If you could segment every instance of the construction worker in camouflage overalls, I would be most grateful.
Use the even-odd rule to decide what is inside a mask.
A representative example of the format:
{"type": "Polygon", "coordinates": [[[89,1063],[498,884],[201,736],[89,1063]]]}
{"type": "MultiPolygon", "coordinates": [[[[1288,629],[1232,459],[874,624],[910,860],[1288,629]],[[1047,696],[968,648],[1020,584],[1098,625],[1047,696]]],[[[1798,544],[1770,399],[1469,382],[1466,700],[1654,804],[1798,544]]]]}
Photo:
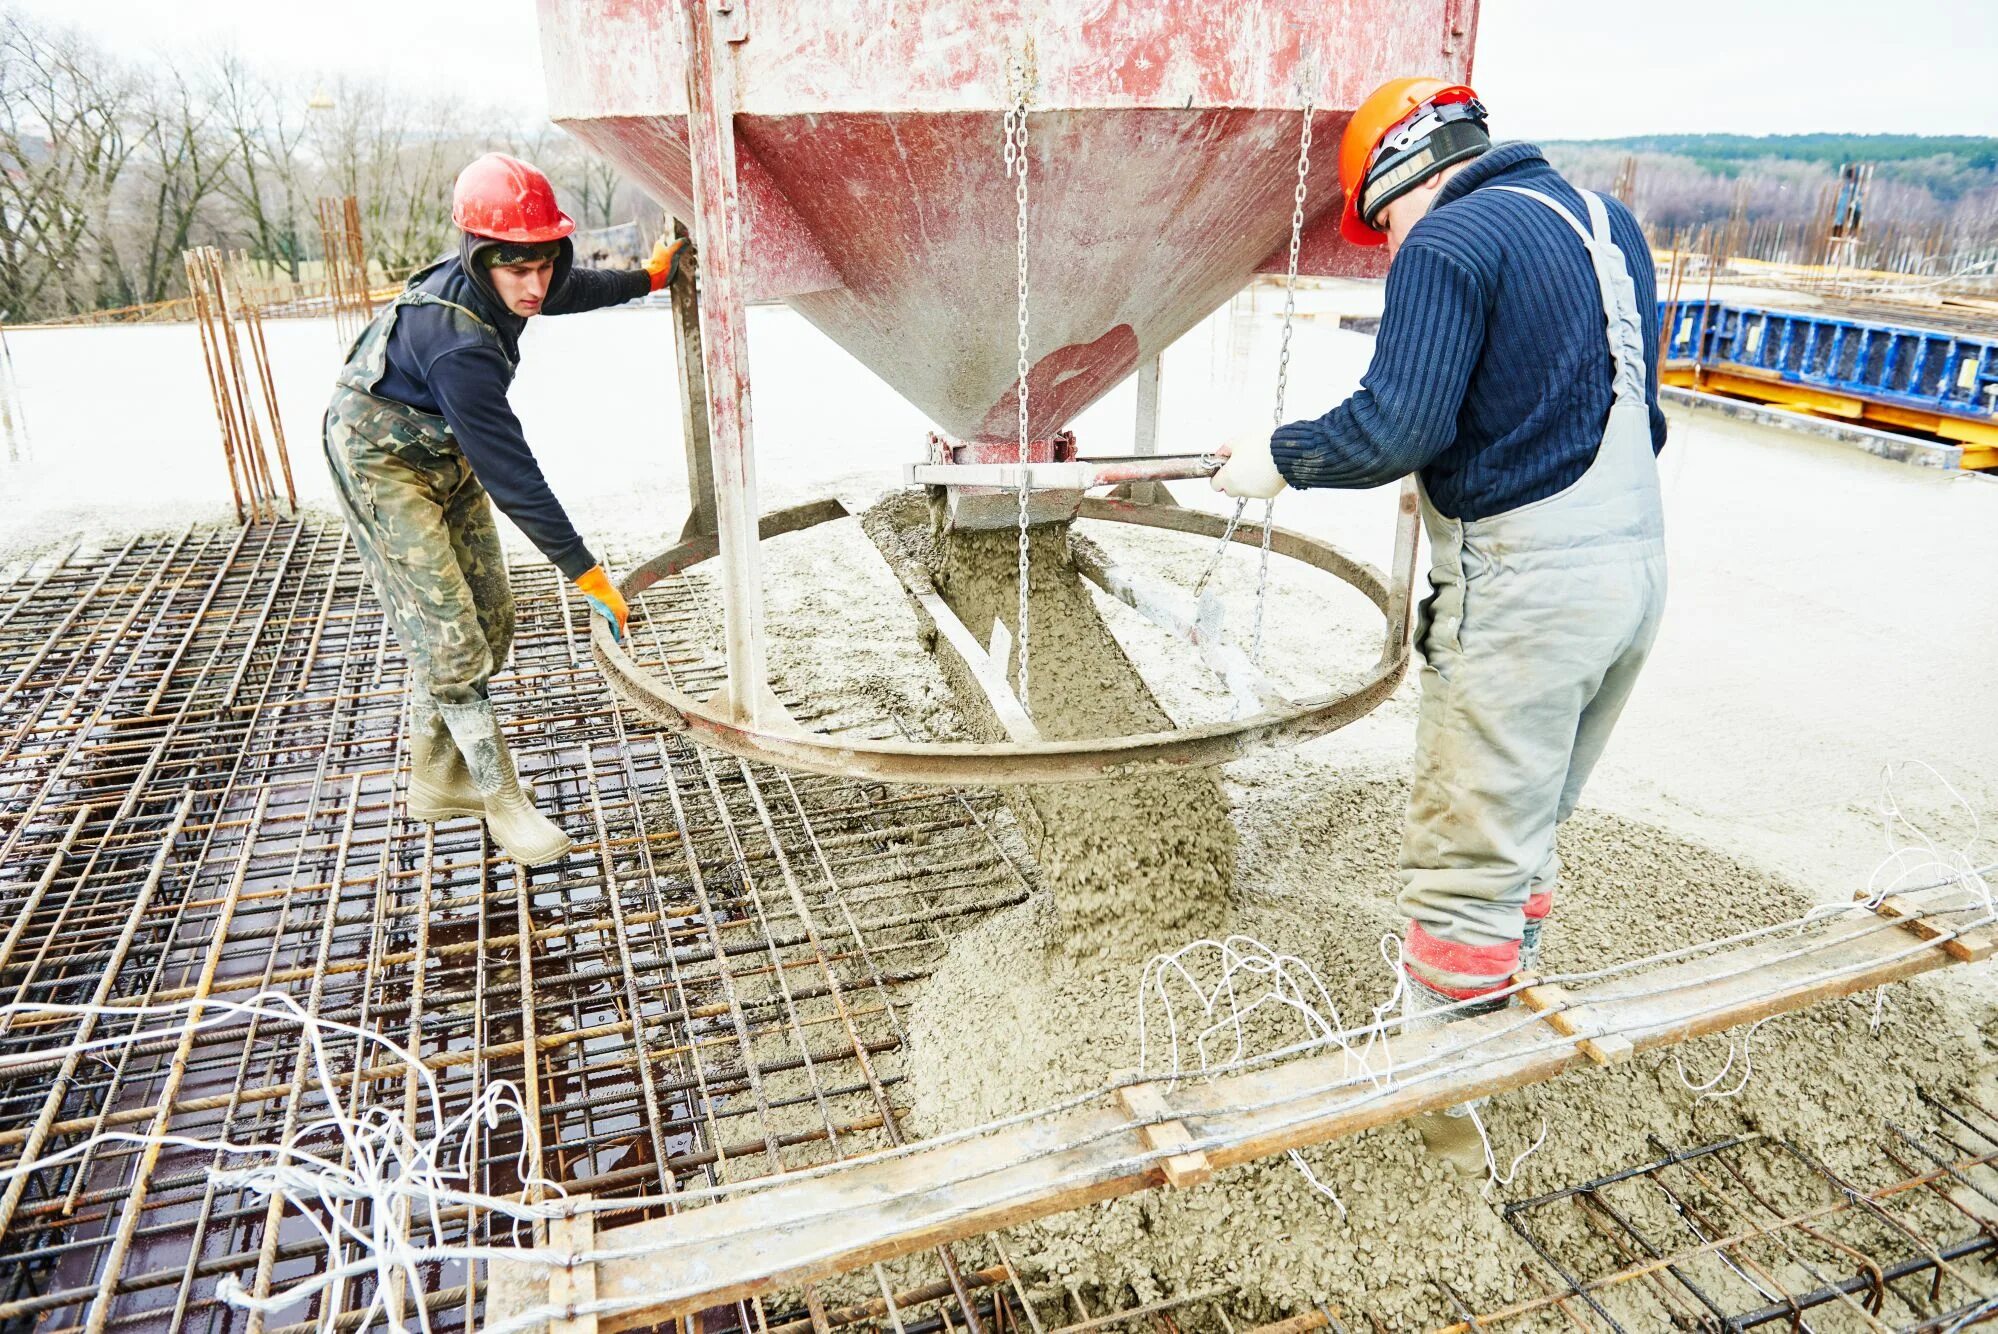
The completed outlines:
{"type": "Polygon", "coordinates": [[[576,584],[621,638],[627,606],[547,486],[505,396],[519,359],[519,334],[533,315],[573,313],[619,304],[664,287],[678,274],[685,243],[657,247],[644,268],[627,272],[573,268],[572,221],[560,210],[548,179],[533,166],[490,153],[469,165],[455,182],[454,220],[463,233],[458,254],[418,273],[356,340],[340,373],[324,424],[324,446],[339,501],[360,555],[409,661],[411,687],[409,816],[429,822],[461,815],[483,818],[503,851],[530,867],[565,857],[573,844],[560,827],[536,810],[516,771],[488,696],[489,677],[506,661],[515,624],[512,596],[488,497],[576,584]]]}

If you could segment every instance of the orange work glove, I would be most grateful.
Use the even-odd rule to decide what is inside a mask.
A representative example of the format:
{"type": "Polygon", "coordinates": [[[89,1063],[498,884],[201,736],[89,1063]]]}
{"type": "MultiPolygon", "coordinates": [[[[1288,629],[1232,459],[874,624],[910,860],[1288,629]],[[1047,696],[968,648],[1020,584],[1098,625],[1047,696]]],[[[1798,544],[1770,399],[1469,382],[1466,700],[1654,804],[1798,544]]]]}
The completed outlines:
{"type": "Polygon", "coordinates": [[[686,238],[675,238],[668,242],[656,243],[654,250],[644,266],[650,277],[650,290],[655,292],[671,284],[679,275],[683,255],[692,253],[692,242],[686,238]]]}
{"type": "Polygon", "coordinates": [[[594,613],[605,618],[616,641],[622,643],[627,626],[629,611],[627,602],[612,583],[608,574],[602,565],[598,564],[577,578],[575,584],[586,596],[594,613]]]}

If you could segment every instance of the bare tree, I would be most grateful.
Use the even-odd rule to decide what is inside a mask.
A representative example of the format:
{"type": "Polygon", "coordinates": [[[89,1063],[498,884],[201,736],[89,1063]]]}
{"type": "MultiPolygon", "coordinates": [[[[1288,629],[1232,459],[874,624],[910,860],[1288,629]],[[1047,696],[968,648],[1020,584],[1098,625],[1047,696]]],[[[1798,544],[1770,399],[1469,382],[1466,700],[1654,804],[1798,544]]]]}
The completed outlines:
{"type": "Polygon", "coordinates": [[[255,239],[255,252],[265,261],[283,267],[295,282],[301,277],[300,265],[306,253],[300,222],[309,185],[309,165],[303,152],[310,112],[303,98],[252,71],[232,52],[217,60],[213,78],[218,120],[235,147],[234,169],[225,175],[221,189],[240,211],[255,239]]]}
{"type": "Polygon", "coordinates": [[[529,154],[523,154],[542,167],[556,184],[570,212],[580,227],[591,229],[607,228],[620,220],[620,198],[625,182],[615,166],[566,136],[550,135],[529,154]]]}
{"type": "Polygon", "coordinates": [[[134,81],[71,31],[45,29],[10,11],[0,11],[0,306],[10,319],[38,318],[97,305],[103,296],[104,227],[112,193],[136,146],[126,131],[138,96],[134,81]]]}
{"type": "Polygon", "coordinates": [[[355,194],[361,201],[371,257],[393,273],[413,269],[445,252],[453,237],[448,200],[457,171],[486,139],[469,131],[465,109],[443,97],[416,102],[375,82],[344,81],[335,87],[331,107],[317,116],[311,139],[324,169],[329,194],[355,194]]]}
{"type": "Polygon", "coordinates": [[[177,255],[192,245],[242,246],[297,279],[303,262],[318,252],[315,199],[323,195],[359,197],[370,260],[391,273],[403,273],[436,259],[455,243],[449,200],[456,173],[476,154],[500,145],[545,167],[583,228],[605,228],[634,217],[656,228],[657,208],[622,182],[615,170],[545,123],[531,126],[446,98],[415,98],[375,80],[347,80],[309,104],[296,87],[270,80],[234,55],[137,74],[73,32],[33,22],[0,4],[0,309],[12,320],[46,318],[96,307],[153,302],[180,292],[185,279],[177,255]]]}
{"type": "MultiPolygon", "coordinates": [[[[125,222],[133,232],[131,266],[118,262],[118,245],[109,247],[110,267],[119,275],[121,301],[136,303],[160,301],[180,288],[181,254],[194,242],[197,226],[207,206],[219,196],[236,162],[236,146],[223,128],[209,89],[193,82],[178,70],[171,70],[148,91],[140,107],[138,164],[135,174],[144,194],[125,222]]],[[[216,231],[212,223],[204,232],[216,231]]]]}

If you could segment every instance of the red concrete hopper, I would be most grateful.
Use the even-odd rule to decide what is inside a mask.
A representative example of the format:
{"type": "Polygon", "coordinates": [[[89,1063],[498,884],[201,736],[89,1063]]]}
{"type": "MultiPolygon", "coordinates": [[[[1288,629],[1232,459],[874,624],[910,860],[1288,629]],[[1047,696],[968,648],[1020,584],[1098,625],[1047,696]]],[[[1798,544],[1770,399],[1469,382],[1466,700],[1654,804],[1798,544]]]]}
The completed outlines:
{"type": "MultiPolygon", "coordinates": [[[[785,300],[959,440],[1011,437],[1016,414],[1013,188],[1001,160],[1006,60],[1033,30],[1039,78],[1031,126],[1032,433],[1045,438],[1240,288],[1259,268],[1282,267],[1290,220],[1303,78],[1312,66],[1316,107],[1303,270],[1317,274],[1380,274],[1386,257],[1338,239],[1337,139],[1352,109],[1381,79],[1414,72],[1468,78],[1476,0],[733,0],[718,23],[735,57],[742,264],[749,300],[785,300]]],[[[684,219],[693,217],[679,0],[538,0],[552,117],[684,219]]]]}

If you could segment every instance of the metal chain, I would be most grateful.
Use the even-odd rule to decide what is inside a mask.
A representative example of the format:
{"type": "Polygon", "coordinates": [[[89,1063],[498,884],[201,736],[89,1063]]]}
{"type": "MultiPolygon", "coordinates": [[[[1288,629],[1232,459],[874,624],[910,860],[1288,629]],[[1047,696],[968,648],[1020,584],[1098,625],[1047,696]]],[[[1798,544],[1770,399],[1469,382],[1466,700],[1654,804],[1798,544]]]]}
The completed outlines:
{"type": "MultiPolygon", "coordinates": [[[[1307,65],[1307,80],[1303,97],[1300,138],[1286,274],[1284,306],[1272,429],[1284,424],[1284,410],[1294,322],[1296,282],[1306,199],[1312,129],[1314,79],[1307,65]]],[[[1251,662],[1261,665],[1266,599],[1275,496],[1264,501],[1251,653],[1251,662]]]]}
{"type": "Polygon", "coordinates": [[[1232,513],[1214,552],[1192,591],[1197,600],[1218,568],[1240,524],[1247,502],[1246,498],[1238,498],[1232,513]]]}
{"type": "Polygon", "coordinates": [[[1283,424],[1295,308],[1295,290],[1307,193],[1312,133],[1313,96],[1308,86],[1304,94],[1286,273],[1284,305],[1273,422],[1277,427],[1283,424]]]}
{"type": "Polygon", "coordinates": [[[1009,65],[1011,103],[1004,117],[1004,159],[1006,175],[1015,180],[1016,266],[1016,351],[1018,428],[1017,555],[1018,598],[1015,641],[1018,700],[1029,713],[1030,608],[1029,479],[1029,293],[1027,235],[1028,211],[1028,107],[1036,72],[1033,46],[1030,39],[1024,54],[1009,65]]]}
{"type": "MultiPolygon", "coordinates": [[[[1300,137],[1289,242],[1273,426],[1282,426],[1295,313],[1295,292],[1310,163],[1315,76],[1307,66],[1303,95],[1300,137]]],[[[1251,659],[1259,665],[1261,660],[1269,558],[1273,528],[1274,497],[1265,500],[1261,524],[1259,567],[1254,613],[1251,659]]],[[[1237,501],[1214,552],[1193,590],[1197,599],[1216,572],[1243,519],[1247,500],[1243,497],[1237,501]]]]}

